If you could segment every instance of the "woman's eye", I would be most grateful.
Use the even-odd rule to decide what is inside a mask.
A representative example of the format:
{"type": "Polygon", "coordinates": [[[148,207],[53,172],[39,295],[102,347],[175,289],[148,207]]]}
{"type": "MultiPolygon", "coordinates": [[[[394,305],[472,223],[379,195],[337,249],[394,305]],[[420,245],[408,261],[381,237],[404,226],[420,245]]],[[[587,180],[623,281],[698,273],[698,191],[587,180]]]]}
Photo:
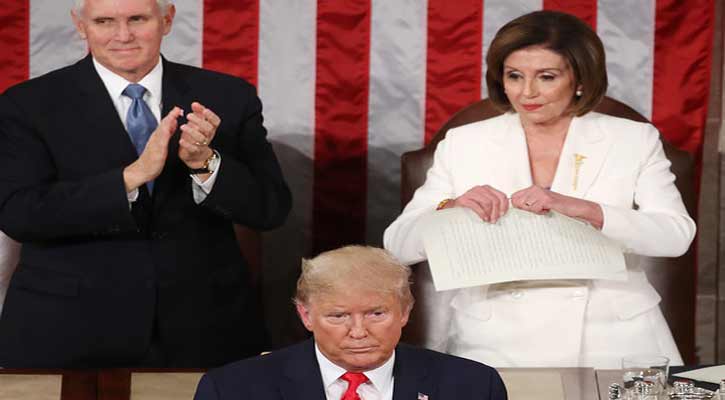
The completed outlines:
{"type": "Polygon", "coordinates": [[[556,77],[552,75],[543,75],[539,78],[545,81],[551,81],[555,79],[556,77]]]}

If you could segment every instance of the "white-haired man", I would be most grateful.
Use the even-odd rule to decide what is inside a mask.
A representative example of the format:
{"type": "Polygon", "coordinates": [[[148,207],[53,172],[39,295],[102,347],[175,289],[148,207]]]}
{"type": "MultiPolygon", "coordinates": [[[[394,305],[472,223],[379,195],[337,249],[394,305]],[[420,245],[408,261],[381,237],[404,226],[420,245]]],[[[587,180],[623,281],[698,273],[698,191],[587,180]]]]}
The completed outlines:
{"type": "Polygon", "coordinates": [[[303,261],[301,276],[298,281],[295,303],[302,322],[313,334],[313,339],[263,356],[234,363],[207,373],[199,383],[195,400],[247,399],[266,400],[321,399],[333,400],[450,399],[505,400],[507,396],[502,380],[494,369],[476,362],[398,343],[414,302],[409,285],[410,271],[384,250],[370,247],[350,246],[320,254],[315,258],[303,261]]]}
{"type": "Polygon", "coordinates": [[[23,244],[19,265],[12,278],[0,322],[0,367],[93,367],[100,366],[209,367],[259,352],[263,345],[262,324],[246,266],[234,236],[233,222],[264,230],[281,225],[291,205],[290,194],[262,125],[261,106],[253,87],[242,79],[165,61],[160,54],[161,39],[170,32],[176,8],[167,0],[80,0],[70,13],[78,32],[87,43],[90,54],[77,63],[8,89],[0,99],[0,229],[23,244]]]}

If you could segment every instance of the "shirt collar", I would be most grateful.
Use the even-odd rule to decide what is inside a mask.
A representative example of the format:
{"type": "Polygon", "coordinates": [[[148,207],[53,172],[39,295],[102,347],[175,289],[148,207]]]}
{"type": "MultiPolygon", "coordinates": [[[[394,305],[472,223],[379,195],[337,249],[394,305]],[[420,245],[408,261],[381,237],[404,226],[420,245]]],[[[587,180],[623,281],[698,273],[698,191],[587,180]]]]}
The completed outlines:
{"type": "MultiPolygon", "coordinates": [[[[379,367],[369,371],[365,371],[364,373],[375,388],[381,393],[385,393],[389,386],[393,384],[393,371],[395,356],[395,351],[384,364],[379,367]]],[[[326,389],[340,378],[347,371],[329,360],[319,349],[317,343],[315,343],[315,350],[316,356],[321,373],[324,387],[326,389]]]]}
{"type": "MultiPolygon", "coordinates": [[[[108,69],[93,58],[93,64],[98,74],[110,95],[113,99],[117,99],[121,97],[123,90],[131,83],[124,78],[108,69]]],[[[159,55],[159,60],[153,69],[137,83],[145,87],[151,99],[157,99],[160,104],[161,98],[161,93],[163,69],[163,64],[159,55]]]]}

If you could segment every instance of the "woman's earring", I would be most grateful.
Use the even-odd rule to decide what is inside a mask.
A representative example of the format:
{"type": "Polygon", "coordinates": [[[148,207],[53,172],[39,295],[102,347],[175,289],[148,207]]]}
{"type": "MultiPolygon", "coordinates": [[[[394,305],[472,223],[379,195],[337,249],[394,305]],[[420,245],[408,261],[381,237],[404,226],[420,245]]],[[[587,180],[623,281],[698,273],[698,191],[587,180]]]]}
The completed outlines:
{"type": "Polygon", "coordinates": [[[577,89],[575,93],[576,97],[581,97],[583,93],[581,89],[577,89]]]}

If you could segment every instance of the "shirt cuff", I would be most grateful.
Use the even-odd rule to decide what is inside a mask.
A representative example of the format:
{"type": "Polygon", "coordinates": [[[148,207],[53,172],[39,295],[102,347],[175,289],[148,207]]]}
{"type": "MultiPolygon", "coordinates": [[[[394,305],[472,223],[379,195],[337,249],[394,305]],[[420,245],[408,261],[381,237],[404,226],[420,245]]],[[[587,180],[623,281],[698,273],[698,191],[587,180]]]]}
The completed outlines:
{"type": "Polygon", "coordinates": [[[129,209],[131,208],[133,203],[136,201],[137,201],[139,194],[139,189],[137,188],[129,192],[127,192],[127,198],[129,205],[129,209]]]}
{"type": "Polygon", "coordinates": [[[195,203],[199,204],[203,202],[212,190],[221,164],[221,156],[215,149],[214,151],[218,156],[210,163],[209,168],[212,172],[210,176],[203,182],[195,175],[190,175],[192,179],[192,190],[195,203]]]}

